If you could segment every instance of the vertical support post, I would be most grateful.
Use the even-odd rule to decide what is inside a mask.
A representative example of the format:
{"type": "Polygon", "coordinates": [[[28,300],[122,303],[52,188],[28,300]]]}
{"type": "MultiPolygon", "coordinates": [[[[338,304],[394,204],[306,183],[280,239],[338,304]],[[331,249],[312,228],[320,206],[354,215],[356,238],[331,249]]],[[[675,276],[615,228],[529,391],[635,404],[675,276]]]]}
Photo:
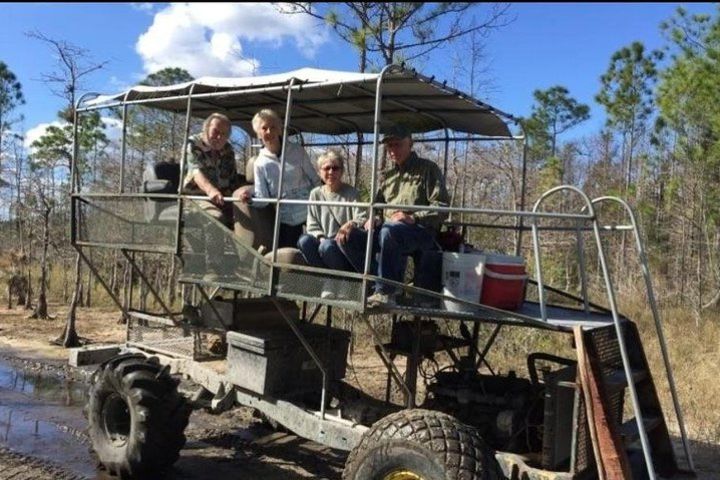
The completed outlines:
{"type": "MultiPolygon", "coordinates": [[[[524,212],[526,197],[526,186],[527,164],[527,136],[521,123],[519,124],[523,132],[522,161],[521,187],[520,204],[520,210],[524,212]]],[[[517,239],[515,249],[515,255],[518,256],[521,254],[522,246],[522,241],[524,225],[524,219],[521,215],[518,220],[518,224],[517,239]]]]}
{"type": "Polygon", "coordinates": [[[127,114],[128,110],[127,99],[130,92],[129,90],[125,95],[123,99],[122,114],[122,125],[121,148],[121,161],[120,178],[119,193],[124,193],[125,189],[124,190],[126,155],[126,148],[127,140],[126,142],[127,126],[127,114]]]}
{"type": "Polygon", "coordinates": [[[284,119],[283,132],[280,161],[280,171],[278,183],[278,190],[276,200],[276,212],[273,230],[273,237],[272,264],[270,270],[270,276],[268,284],[268,294],[272,296],[275,285],[278,271],[276,265],[277,259],[280,222],[286,160],[286,150],[288,138],[288,130],[290,123],[292,104],[292,94],[296,78],[291,78],[288,87],[288,91],[286,101],[286,107],[284,119]]]}
{"type": "Polygon", "coordinates": [[[190,87],[188,94],[186,113],[186,119],[184,135],[184,140],[180,163],[180,176],[178,184],[177,199],[178,210],[176,222],[175,255],[180,257],[181,251],[181,244],[183,204],[182,192],[184,180],[185,168],[187,160],[187,148],[186,148],[188,140],[191,120],[192,104],[192,97],[195,87],[194,82],[190,87]]]}
{"type": "Polygon", "coordinates": [[[583,301],[584,310],[586,314],[589,314],[589,303],[587,287],[587,281],[586,264],[584,254],[584,243],[580,221],[579,219],[576,224],[577,246],[580,273],[581,287],[581,294],[583,301]]]}
{"type": "MultiPolygon", "coordinates": [[[[363,269],[363,274],[362,291],[367,292],[368,276],[372,259],[372,252],[375,224],[374,226],[375,203],[375,198],[377,187],[377,172],[379,148],[379,141],[380,127],[382,112],[382,85],[385,76],[389,70],[397,67],[393,65],[388,65],[383,68],[378,77],[376,87],[374,124],[373,152],[371,167],[371,171],[369,219],[370,219],[365,254],[365,263],[363,269]]],[[[367,299],[364,293],[361,302],[363,311],[367,304],[367,299]]]]}
{"type": "Polygon", "coordinates": [[[539,234],[537,224],[537,218],[533,217],[531,221],[532,235],[534,252],[537,283],[538,291],[541,320],[545,322],[547,321],[546,303],[542,272],[540,250],[539,234]]]}
{"type": "MultiPolygon", "coordinates": [[[[600,236],[598,221],[595,217],[592,223],[597,245],[598,255],[605,282],[606,289],[622,359],[624,371],[626,377],[636,421],[649,478],[655,480],[656,476],[652,459],[652,455],[646,430],[644,423],[636,388],[635,382],[632,381],[633,377],[622,325],[618,313],[614,291],[600,236]]],[[[590,213],[594,216],[594,212],[590,209],[590,213]]]]}

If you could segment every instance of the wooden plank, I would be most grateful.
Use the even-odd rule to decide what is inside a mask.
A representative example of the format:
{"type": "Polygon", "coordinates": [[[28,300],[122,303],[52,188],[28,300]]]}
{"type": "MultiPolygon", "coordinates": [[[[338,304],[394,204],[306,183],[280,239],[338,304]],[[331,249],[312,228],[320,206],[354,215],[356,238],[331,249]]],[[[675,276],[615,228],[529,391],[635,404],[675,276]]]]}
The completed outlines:
{"type": "Polygon", "coordinates": [[[631,479],[632,475],[630,471],[629,460],[623,446],[617,426],[610,415],[597,361],[591,356],[585,347],[584,336],[580,327],[574,327],[575,342],[578,350],[578,369],[587,410],[587,415],[598,471],[599,478],[608,480],[631,479]]]}

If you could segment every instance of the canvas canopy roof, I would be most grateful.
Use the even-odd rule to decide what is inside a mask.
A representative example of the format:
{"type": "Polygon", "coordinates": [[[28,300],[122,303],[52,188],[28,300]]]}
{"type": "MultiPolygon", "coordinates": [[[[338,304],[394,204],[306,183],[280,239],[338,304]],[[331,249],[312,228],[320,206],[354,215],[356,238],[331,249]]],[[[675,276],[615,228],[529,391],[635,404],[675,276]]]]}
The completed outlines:
{"type": "MultiPolygon", "coordinates": [[[[192,116],[203,118],[214,112],[224,113],[235,123],[249,132],[251,118],[260,108],[271,108],[284,117],[288,90],[293,79],[291,126],[303,132],[327,134],[344,134],[358,132],[373,133],[378,73],[361,73],[304,68],[286,73],[252,77],[232,78],[203,77],[190,82],[168,86],[138,86],[116,95],[98,97],[81,105],[81,109],[115,105],[120,102],[133,103],[150,103],[152,107],[180,113],[186,112],[188,95],[192,93],[192,116]]],[[[459,132],[486,136],[511,137],[506,121],[515,121],[513,117],[471,97],[412,70],[394,67],[386,73],[382,88],[382,114],[381,131],[388,125],[402,123],[418,133],[439,130],[446,128],[459,132]]]]}

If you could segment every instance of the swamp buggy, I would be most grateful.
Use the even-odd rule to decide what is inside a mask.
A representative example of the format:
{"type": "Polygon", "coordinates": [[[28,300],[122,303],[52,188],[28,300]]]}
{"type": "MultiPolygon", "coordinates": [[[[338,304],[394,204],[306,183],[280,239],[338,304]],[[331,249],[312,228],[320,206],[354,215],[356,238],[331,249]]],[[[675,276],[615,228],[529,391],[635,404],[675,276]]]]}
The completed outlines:
{"type": "MultiPolygon", "coordinates": [[[[72,243],[103,286],[109,283],[95,263],[101,249],[119,250],[130,266],[131,281],[122,299],[106,287],[127,320],[127,337],[121,354],[102,363],[93,377],[87,409],[93,447],[103,467],[121,478],[157,478],[178,459],[191,409],[205,398],[216,412],[243,404],[301,437],[350,453],[342,477],[347,480],[670,478],[681,472],[636,324],[620,314],[601,237],[621,232],[634,238],[662,356],[661,380],[668,383],[689,472],[693,465],[645,257],[631,209],[615,197],[590,198],[573,186],[559,186],[543,194],[529,210],[525,206],[525,138],[510,131],[515,118],[444,84],[398,65],[370,74],[303,69],[284,74],[234,79],[207,78],[168,87],[138,86],[118,95],[81,98],[75,115],[108,109],[121,115],[123,136],[119,153],[120,188],[110,193],[79,190],[77,131],[73,164],[72,243]],[[522,287],[514,305],[504,305],[491,298],[458,296],[448,275],[433,289],[397,282],[403,294],[392,308],[369,308],[365,298],[376,277],[370,274],[369,254],[362,274],[306,267],[295,249],[276,249],[280,221],[268,211],[235,201],[236,231],[231,231],[199,209],[194,201],[206,198],[184,194],[180,185],[186,166],[185,153],[177,164],[155,161],[144,174],[142,188],[126,188],[130,124],[137,109],[185,115],[184,138],[211,112],[225,113],[235,125],[251,135],[251,117],[262,108],[273,108],[284,120],[284,143],[300,138],[305,148],[364,145],[371,154],[369,192],[376,192],[380,167],[379,137],[389,125],[403,123],[419,134],[415,146],[441,145],[433,151],[447,173],[451,145],[506,142],[515,153],[521,180],[518,208],[498,209],[435,207],[450,215],[447,225],[455,231],[494,231],[505,253],[526,254],[533,264],[531,279],[491,271],[489,254],[434,252],[435,265],[472,258],[487,282],[520,278],[522,287]],[[354,312],[388,372],[384,400],[344,381],[350,332],[333,320],[332,309],[354,312]],[[570,355],[528,349],[522,354],[528,376],[495,372],[488,359],[503,333],[519,327],[543,330],[563,338],[570,355]],[[543,271],[544,235],[567,235],[576,253],[578,295],[545,285],[543,271]],[[180,263],[178,278],[186,293],[183,308],[175,308],[156,288],[144,255],[180,263]],[[202,386],[192,398],[177,389],[180,375],[202,386]],[[131,285],[140,284],[160,307],[150,312],[131,285]],[[620,221],[601,221],[599,211],[609,204],[622,213],[620,221]],[[605,301],[590,302],[591,279],[605,301]],[[221,258],[221,267],[211,272],[208,254],[221,258]],[[320,296],[329,283],[336,289],[334,297],[320,296]],[[523,251],[522,237],[529,234],[533,245],[523,251]],[[393,399],[392,389],[401,391],[402,400],[393,399]],[[395,363],[404,358],[404,373],[395,363]]],[[[276,207],[284,203],[337,204],[274,198],[265,200],[276,207]]],[[[392,204],[359,203],[370,215],[392,204]]],[[[422,259],[413,259],[414,268],[430,268],[422,259]]]]}

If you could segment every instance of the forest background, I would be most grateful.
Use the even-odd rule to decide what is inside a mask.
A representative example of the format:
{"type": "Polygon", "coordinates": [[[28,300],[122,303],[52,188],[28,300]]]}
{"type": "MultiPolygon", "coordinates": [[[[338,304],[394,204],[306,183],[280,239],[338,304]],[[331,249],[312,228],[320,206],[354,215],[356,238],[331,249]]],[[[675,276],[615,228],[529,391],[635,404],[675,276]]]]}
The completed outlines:
{"type": "MultiPolygon", "coordinates": [[[[674,342],[671,357],[682,359],[680,370],[697,381],[718,365],[720,286],[720,75],[720,11],[697,15],[680,8],[659,26],[665,42],[661,49],[650,49],[640,42],[628,43],[607,58],[607,70],[598,78],[594,100],[604,109],[605,124],[574,139],[571,134],[590,120],[590,109],[563,84],[534,89],[531,114],[519,119],[516,131],[527,136],[527,209],[546,189],[563,184],[577,186],[591,198],[612,194],[625,199],[635,212],[653,277],[656,296],[674,342]],[[698,361],[711,367],[700,371],[698,361]]],[[[67,346],[76,345],[83,326],[75,324],[75,309],[111,302],[70,245],[68,201],[74,106],[85,92],[84,81],[108,68],[103,53],[36,30],[27,33],[27,42],[40,42],[57,61],[54,69],[37,73],[64,102],[55,122],[28,143],[28,132],[20,130],[26,98],[22,79],[0,58],[0,233],[2,282],[22,296],[21,303],[37,319],[53,315],[47,304],[70,305],[64,330],[58,332],[58,340],[67,346]]],[[[440,47],[446,60],[441,79],[480,98],[488,87],[484,38],[490,31],[499,36],[513,20],[512,5],[499,4],[349,3],[274,4],[285,15],[300,15],[324,25],[355,50],[358,71],[376,71],[390,62],[422,67],[440,47]]],[[[520,208],[521,155],[517,147],[474,143],[468,148],[452,144],[446,176],[453,205],[497,209],[520,208]]],[[[137,109],[129,123],[126,186],[138,190],[143,170],[154,162],[181,158],[183,117],[137,109]]],[[[119,185],[119,116],[82,115],[79,122],[79,174],[85,191],[112,191],[119,185]]],[[[632,318],[649,318],[638,256],[627,234],[606,239],[622,311],[632,318]]],[[[580,292],[579,269],[572,243],[558,236],[546,241],[555,255],[545,263],[544,281],[570,292],[580,292]]],[[[179,302],[176,261],[145,260],[155,286],[172,303],[179,302]]],[[[107,254],[93,259],[117,294],[131,278],[129,264],[121,255],[107,254]]],[[[366,191],[369,173],[367,151],[347,147],[349,182],[366,191]]],[[[165,67],[147,74],[139,84],[164,85],[192,80],[194,76],[183,66],[165,67]]],[[[708,403],[720,397],[692,383],[684,389],[698,411],[720,410],[708,403]]],[[[695,416],[694,428],[699,437],[716,442],[720,439],[720,421],[695,416]]],[[[252,153],[251,140],[239,130],[233,134],[239,170],[252,153]]],[[[442,164],[442,151],[424,148],[424,154],[442,164]]],[[[140,302],[152,301],[144,284],[137,285],[140,302]]],[[[478,235],[467,240],[481,244],[490,240],[478,235]]]]}

